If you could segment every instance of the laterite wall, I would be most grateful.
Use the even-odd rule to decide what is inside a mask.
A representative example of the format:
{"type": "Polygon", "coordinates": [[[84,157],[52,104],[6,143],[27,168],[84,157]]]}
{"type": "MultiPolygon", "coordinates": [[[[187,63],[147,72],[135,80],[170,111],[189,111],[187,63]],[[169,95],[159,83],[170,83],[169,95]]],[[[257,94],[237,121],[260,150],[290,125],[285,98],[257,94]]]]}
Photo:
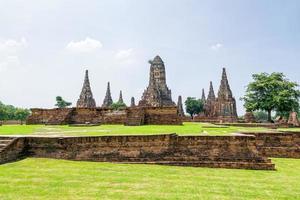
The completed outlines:
{"type": "Polygon", "coordinates": [[[130,108],[115,110],[108,108],[67,108],[59,109],[61,108],[51,109],[31,109],[31,114],[28,118],[26,124],[50,124],[54,125],[67,124],[84,124],[87,122],[91,123],[110,124],[126,124],[128,115],[127,114],[129,110],[133,112],[138,112],[143,111],[143,124],[167,124],[169,125],[182,124],[181,118],[178,117],[177,112],[177,107],[135,107],[134,109],[130,108]]]}
{"type": "Polygon", "coordinates": [[[300,132],[274,132],[266,133],[263,132],[259,133],[247,133],[245,134],[250,134],[255,136],[256,138],[256,142],[258,150],[264,155],[268,157],[272,157],[293,158],[300,158],[300,132]]]}
{"type": "Polygon", "coordinates": [[[144,135],[134,136],[115,136],[83,137],[54,138],[36,137],[30,137],[26,138],[27,156],[65,159],[75,160],[117,162],[124,163],[142,163],[191,166],[213,167],[232,168],[261,169],[274,169],[274,165],[265,157],[261,156],[256,147],[255,141],[255,137],[251,136],[179,136],[174,134],[170,135],[158,135],[148,136],[144,135]]]}

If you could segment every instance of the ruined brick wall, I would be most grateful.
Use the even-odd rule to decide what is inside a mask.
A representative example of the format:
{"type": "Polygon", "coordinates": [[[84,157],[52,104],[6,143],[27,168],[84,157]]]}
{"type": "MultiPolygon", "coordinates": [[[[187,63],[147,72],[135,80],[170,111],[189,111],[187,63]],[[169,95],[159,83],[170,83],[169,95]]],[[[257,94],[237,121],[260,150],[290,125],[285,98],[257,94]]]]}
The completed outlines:
{"type": "Polygon", "coordinates": [[[182,124],[182,120],[178,115],[177,107],[175,106],[173,107],[162,107],[164,108],[156,107],[149,107],[145,108],[145,124],[149,124],[168,125],[180,125],[182,124]]]}
{"type": "Polygon", "coordinates": [[[54,137],[49,138],[45,137],[35,137],[15,138],[4,150],[0,151],[0,164],[16,160],[23,156],[27,156],[78,160],[101,161],[135,163],[144,163],[195,166],[234,168],[261,169],[273,169],[274,167],[266,157],[300,158],[300,132],[295,133],[287,132],[275,132],[273,133],[245,133],[249,136],[194,136],[160,135],[146,136],[147,135],[133,136],[116,136],[82,137],[54,137]]]}
{"type": "Polygon", "coordinates": [[[300,158],[300,132],[280,132],[266,133],[260,132],[262,133],[245,133],[248,134],[255,135],[256,137],[256,142],[258,150],[264,155],[268,157],[273,157],[294,158],[300,158]]]}
{"type": "Polygon", "coordinates": [[[101,109],[101,120],[103,124],[124,124],[126,120],[126,117],[127,113],[126,109],[115,110],[109,109],[101,109]]]}
{"type": "Polygon", "coordinates": [[[175,106],[173,107],[139,107],[116,110],[109,108],[70,108],[58,109],[60,108],[52,109],[32,109],[32,114],[28,118],[26,124],[51,124],[55,125],[66,124],[83,124],[88,122],[90,123],[113,124],[124,124],[127,122],[128,112],[130,110],[134,110],[138,112],[142,108],[144,117],[143,124],[167,124],[171,125],[176,124],[182,124],[182,120],[178,117],[177,112],[177,107],[175,106]]]}
{"type": "Polygon", "coordinates": [[[67,124],[69,121],[70,115],[73,109],[74,108],[61,108],[49,109],[45,109],[33,108],[35,109],[31,109],[31,115],[27,118],[26,123],[27,124],[67,124]]]}
{"type": "MultiPolygon", "coordinates": [[[[0,164],[1,164],[14,161],[19,159],[26,155],[25,151],[25,138],[14,138],[11,143],[7,145],[8,146],[4,149],[0,151],[0,164]]],[[[0,137],[2,139],[9,139],[11,138],[0,137]]]]}
{"type": "Polygon", "coordinates": [[[144,124],[145,114],[145,110],[138,107],[131,107],[127,109],[127,113],[125,125],[128,126],[139,126],[144,124]]]}
{"type": "Polygon", "coordinates": [[[115,110],[107,108],[74,108],[70,119],[70,124],[83,124],[87,122],[91,123],[112,124],[122,124],[125,122],[126,116],[126,111],[125,109],[121,110],[115,110]]]}
{"type": "Polygon", "coordinates": [[[61,109],[57,108],[55,109],[31,109],[31,114],[28,118],[26,122],[28,124],[51,124],[56,125],[65,124],[83,124],[88,122],[91,123],[114,124],[124,124],[126,117],[126,110],[115,111],[115,110],[107,108],[65,108],[61,109]]]}
{"type": "Polygon", "coordinates": [[[193,120],[195,122],[199,122],[216,123],[235,123],[237,122],[237,118],[230,116],[220,116],[214,117],[202,116],[198,115],[200,116],[195,116],[193,120]]]}
{"type": "Polygon", "coordinates": [[[274,169],[274,165],[266,158],[260,155],[256,148],[255,137],[251,136],[177,136],[175,133],[170,135],[156,135],[148,136],[144,135],[136,136],[115,136],[83,137],[54,138],[36,137],[30,137],[26,138],[27,150],[29,156],[38,157],[54,158],[76,160],[97,161],[129,163],[140,163],[159,164],[174,165],[193,166],[212,167],[235,168],[258,169],[274,169]]]}
{"type": "Polygon", "coordinates": [[[96,124],[101,122],[101,114],[100,109],[94,108],[74,108],[72,111],[72,115],[71,113],[70,117],[68,121],[68,124],[84,124],[88,122],[91,123],[96,124]]]}

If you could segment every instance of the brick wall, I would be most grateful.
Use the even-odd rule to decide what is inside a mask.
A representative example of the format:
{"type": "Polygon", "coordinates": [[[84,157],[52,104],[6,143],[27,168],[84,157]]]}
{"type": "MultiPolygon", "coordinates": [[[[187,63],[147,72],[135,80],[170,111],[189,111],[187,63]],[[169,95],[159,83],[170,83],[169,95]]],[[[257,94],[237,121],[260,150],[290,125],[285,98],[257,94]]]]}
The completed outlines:
{"type": "Polygon", "coordinates": [[[264,155],[268,157],[273,157],[294,158],[300,158],[300,132],[281,132],[265,133],[261,132],[263,133],[247,133],[245,134],[250,134],[255,136],[256,138],[256,142],[258,150],[264,155]]]}
{"type": "MultiPolygon", "coordinates": [[[[0,151],[0,164],[1,164],[14,161],[24,157],[25,155],[26,157],[26,151],[25,144],[26,146],[25,139],[26,138],[15,138],[11,141],[10,145],[9,143],[6,148],[0,151]]],[[[7,139],[9,138],[1,137],[1,139],[7,139]]]]}
{"type": "Polygon", "coordinates": [[[156,124],[175,125],[182,125],[182,119],[178,116],[178,112],[177,107],[149,107],[145,108],[145,116],[144,123],[147,124],[156,124]]]}
{"type": "Polygon", "coordinates": [[[128,163],[136,163],[159,164],[185,166],[208,167],[236,168],[249,169],[275,169],[270,160],[260,154],[256,147],[254,136],[178,136],[174,133],[169,135],[153,135],[148,136],[144,135],[134,136],[110,136],[88,137],[65,137],[61,138],[57,137],[27,137],[23,140],[27,156],[38,157],[64,159],[86,161],[98,161],[128,163]]]}
{"type": "Polygon", "coordinates": [[[71,112],[73,111],[73,108],[63,108],[49,109],[45,109],[33,108],[35,109],[31,109],[31,115],[27,118],[26,123],[27,124],[67,124],[69,120],[71,112]]]}
{"type": "Polygon", "coordinates": [[[91,123],[112,124],[125,124],[127,121],[128,113],[129,111],[136,112],[143,110],[143,124],[171,124],[169,125],[178,124],[182,124],[181,118],[178,117],[177,112],[177,107],[135,107],[134,109],[130,108],[115,110],[107,108],[70,108],[58,109],[60,108],[52,109],[31,109],[32,113],[27,120],[27,124],[58,124],[56,125],[65,124],[83,124],[87,122],[91,123]]]}

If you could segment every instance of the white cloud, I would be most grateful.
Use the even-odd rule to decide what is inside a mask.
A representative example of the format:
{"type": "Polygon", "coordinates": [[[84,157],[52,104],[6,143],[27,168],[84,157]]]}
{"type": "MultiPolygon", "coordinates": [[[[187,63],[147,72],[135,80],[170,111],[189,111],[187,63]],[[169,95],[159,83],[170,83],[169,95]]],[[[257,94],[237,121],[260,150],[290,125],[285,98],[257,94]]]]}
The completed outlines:
{"type": "Polygon", "coordinates": [[[21,38],[20,41],[15,40],[11,39],[4,40],[0,40],[0,51],[2,54],[9,55],[19,53],[17,52],[23,49],[28,45],[26,40],[25,38],[21,38]]]}
{"type": "Polygon", "coordinates": [[[18,56],[9,56],[4,59],[0,61],[0,71],[5,71],[9,69],[10,69],[14,68],[13,69],[17,68],[21,66],[21,64],[20,60],[18,56]]]}
{"type": "Polygon", "coordinates": [[[133,55],[133,49],[131,48],[126,50],[121,50],[116,53],[115,57],[120,60],[122,60],[127,59],[133,55]]]}
{"type": "Polygon", "coordinates": [[[22,50],[28,46],[28,44],[25,38],[21,38],[18,42],[18,40],[9,39],[5,40],[0,40],[0,71],[5,71],[11,69],[15,69],[21,66],[21,62],[19,57],[22,50]]]}
{"type": "Polygon", "coordinates": [[[215,44],[210,47],[212,51],[213,50],[216,51],[222,48],[223,46],[223,44],[219,43],[217,43],[215,44]]]}
{"type": "Polygon", "coordinates": [[[66,46],[66,50],[73,52],[80,53],[86,53],[95,51],[97,49],[101,48],[103,46],[101,42],[97,40],[87,37],[85,40],[79,41],[72,41],[66,46]]]}

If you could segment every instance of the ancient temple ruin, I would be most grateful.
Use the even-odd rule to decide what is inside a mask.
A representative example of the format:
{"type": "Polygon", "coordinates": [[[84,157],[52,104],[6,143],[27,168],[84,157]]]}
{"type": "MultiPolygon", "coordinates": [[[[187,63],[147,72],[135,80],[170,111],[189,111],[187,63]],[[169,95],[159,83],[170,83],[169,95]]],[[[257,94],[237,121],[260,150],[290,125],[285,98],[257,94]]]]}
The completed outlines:
{"type": "Polygon", "coordinates": [[[214,115],[214,109],[215,99],[216,101],[213,85],[211,81],[210,84],[208,96],[205,102],[204,107],[204,111],[205,117],[213,117],[214,115]]]}
{"type": "Polygon", "coordinates": [[[86,70],[85,73],[85,77],[84,82],[80,96],[77,102],[77,107],[82,108],[92,108],[96,107],[96,104],[94,99],[93,96],[90,85],[88,73],[88,70],[86,70]]]}
{"type": "Polygon", "coordinates": [[[172,106],[176,106],[176,105],[172,100],[171,94],[171,90],[167,87],[166,80],[166,74],[164,62],[162,60],[159,56],[156,56],[153,60],[149,61],[150,65],[150,73],[149,84],[147,88],[143,93],[141,101],[139,102],[139,106],[148,107],[159,107],[172,106]]]}
{"type": "MultiPolygon", "coordinates": [[[[229,85],[225,67],[224,69],[223,67],[221,82],[220,81],[220,86],[218,91],[218,95],[216,98],[214,91],[212,82],[210,82],[209,93],[204,105],[204,116],[199,115],[199,116],[195,118],[195,119],[199,121],[218,122],[237,122],[238,119],[237,115],[236,106],[236,101],[232,94],[232,92],[229,85]]],[[[203,91],[202,99],[203,99],[204,93],[203,91]]]]}
{"type": "Polygon", "coordinates": [[[206,101],[205,92],[204,87],[202,90],[202,94],[201,99],[204,104],[206,101]]]}
{"type": "Polygon", "coordinates": [[[135,103],[135,98],[133,97],[132,96],[131,101],[130,107],[135,107],[136,106],[135,103]]]}
{"type": "Polygon", "coordinates": [[[178,98],[177,108],[178,110],[178,116],[183,117],[185,116],[182,102],[182,98],[180,95],[178,98]]]}
{"type": "Polygon", "coordinates": [[[229,85],[225,68],[223,68],[222,77],[220,87],[218,92],[218,96],[216,100],[216,109],[215,107],[216,114],[220,119],[221,120],[226,121],[233,122],[237,121],[238,117],[237,116],[236,105],[236,101],[232,94],[232,92],[229,85]]]}
{"type": "Polygon", "coordinates": [[[123,104],[124,102],[123,98],[122,91],[120,91],[119,96],[118,103],[123,104]]]}
{"type": "Polygon", "coordinates": [[[111,95],[110,86],[110,82],[107,83],[107,88],[105,97],[103,102],[102,107],[110,107],[112,105],[113,101],[111,95]]]}
{"type": "MultiPolygon", "coordinates": [[[[88,75],[88,71],[86,71],[84,83],[80,97],[77,103],[77,107],[69,108],[57,108],[53,109],[31,108],[31,114],[27,119],[27,124],[50,124],[54,125],[73,124],[114,124],[137,125],[159,124],[172,125],[178,125],[182,124],[182,120],[178,115],[177,106],[172,102],[171,95],[171,91],[167,88],[165,78],[165,71],[163,63],[159,57],[156,57],[153,61],[151,72],[152,77],[150,80],[150,85],[145,93],[145,97],[141,102],[145,101],[145,104],[141,103],[142,106],[136,106],[135,104],[134,97],[131,101],[131,106],[125,108],[115,109],[111,107],[113,102],[110,89],[110,82],[107,85],[106,95],[103,102],[102,107],[97,107],[91,91],[89,79],[88,75]],[[152,94],[156,94],[156,98],[152,98],[152,94]]],[[[122,92],[121,90],[120,93],[118,103],[124,103],[122,92]]]]}

